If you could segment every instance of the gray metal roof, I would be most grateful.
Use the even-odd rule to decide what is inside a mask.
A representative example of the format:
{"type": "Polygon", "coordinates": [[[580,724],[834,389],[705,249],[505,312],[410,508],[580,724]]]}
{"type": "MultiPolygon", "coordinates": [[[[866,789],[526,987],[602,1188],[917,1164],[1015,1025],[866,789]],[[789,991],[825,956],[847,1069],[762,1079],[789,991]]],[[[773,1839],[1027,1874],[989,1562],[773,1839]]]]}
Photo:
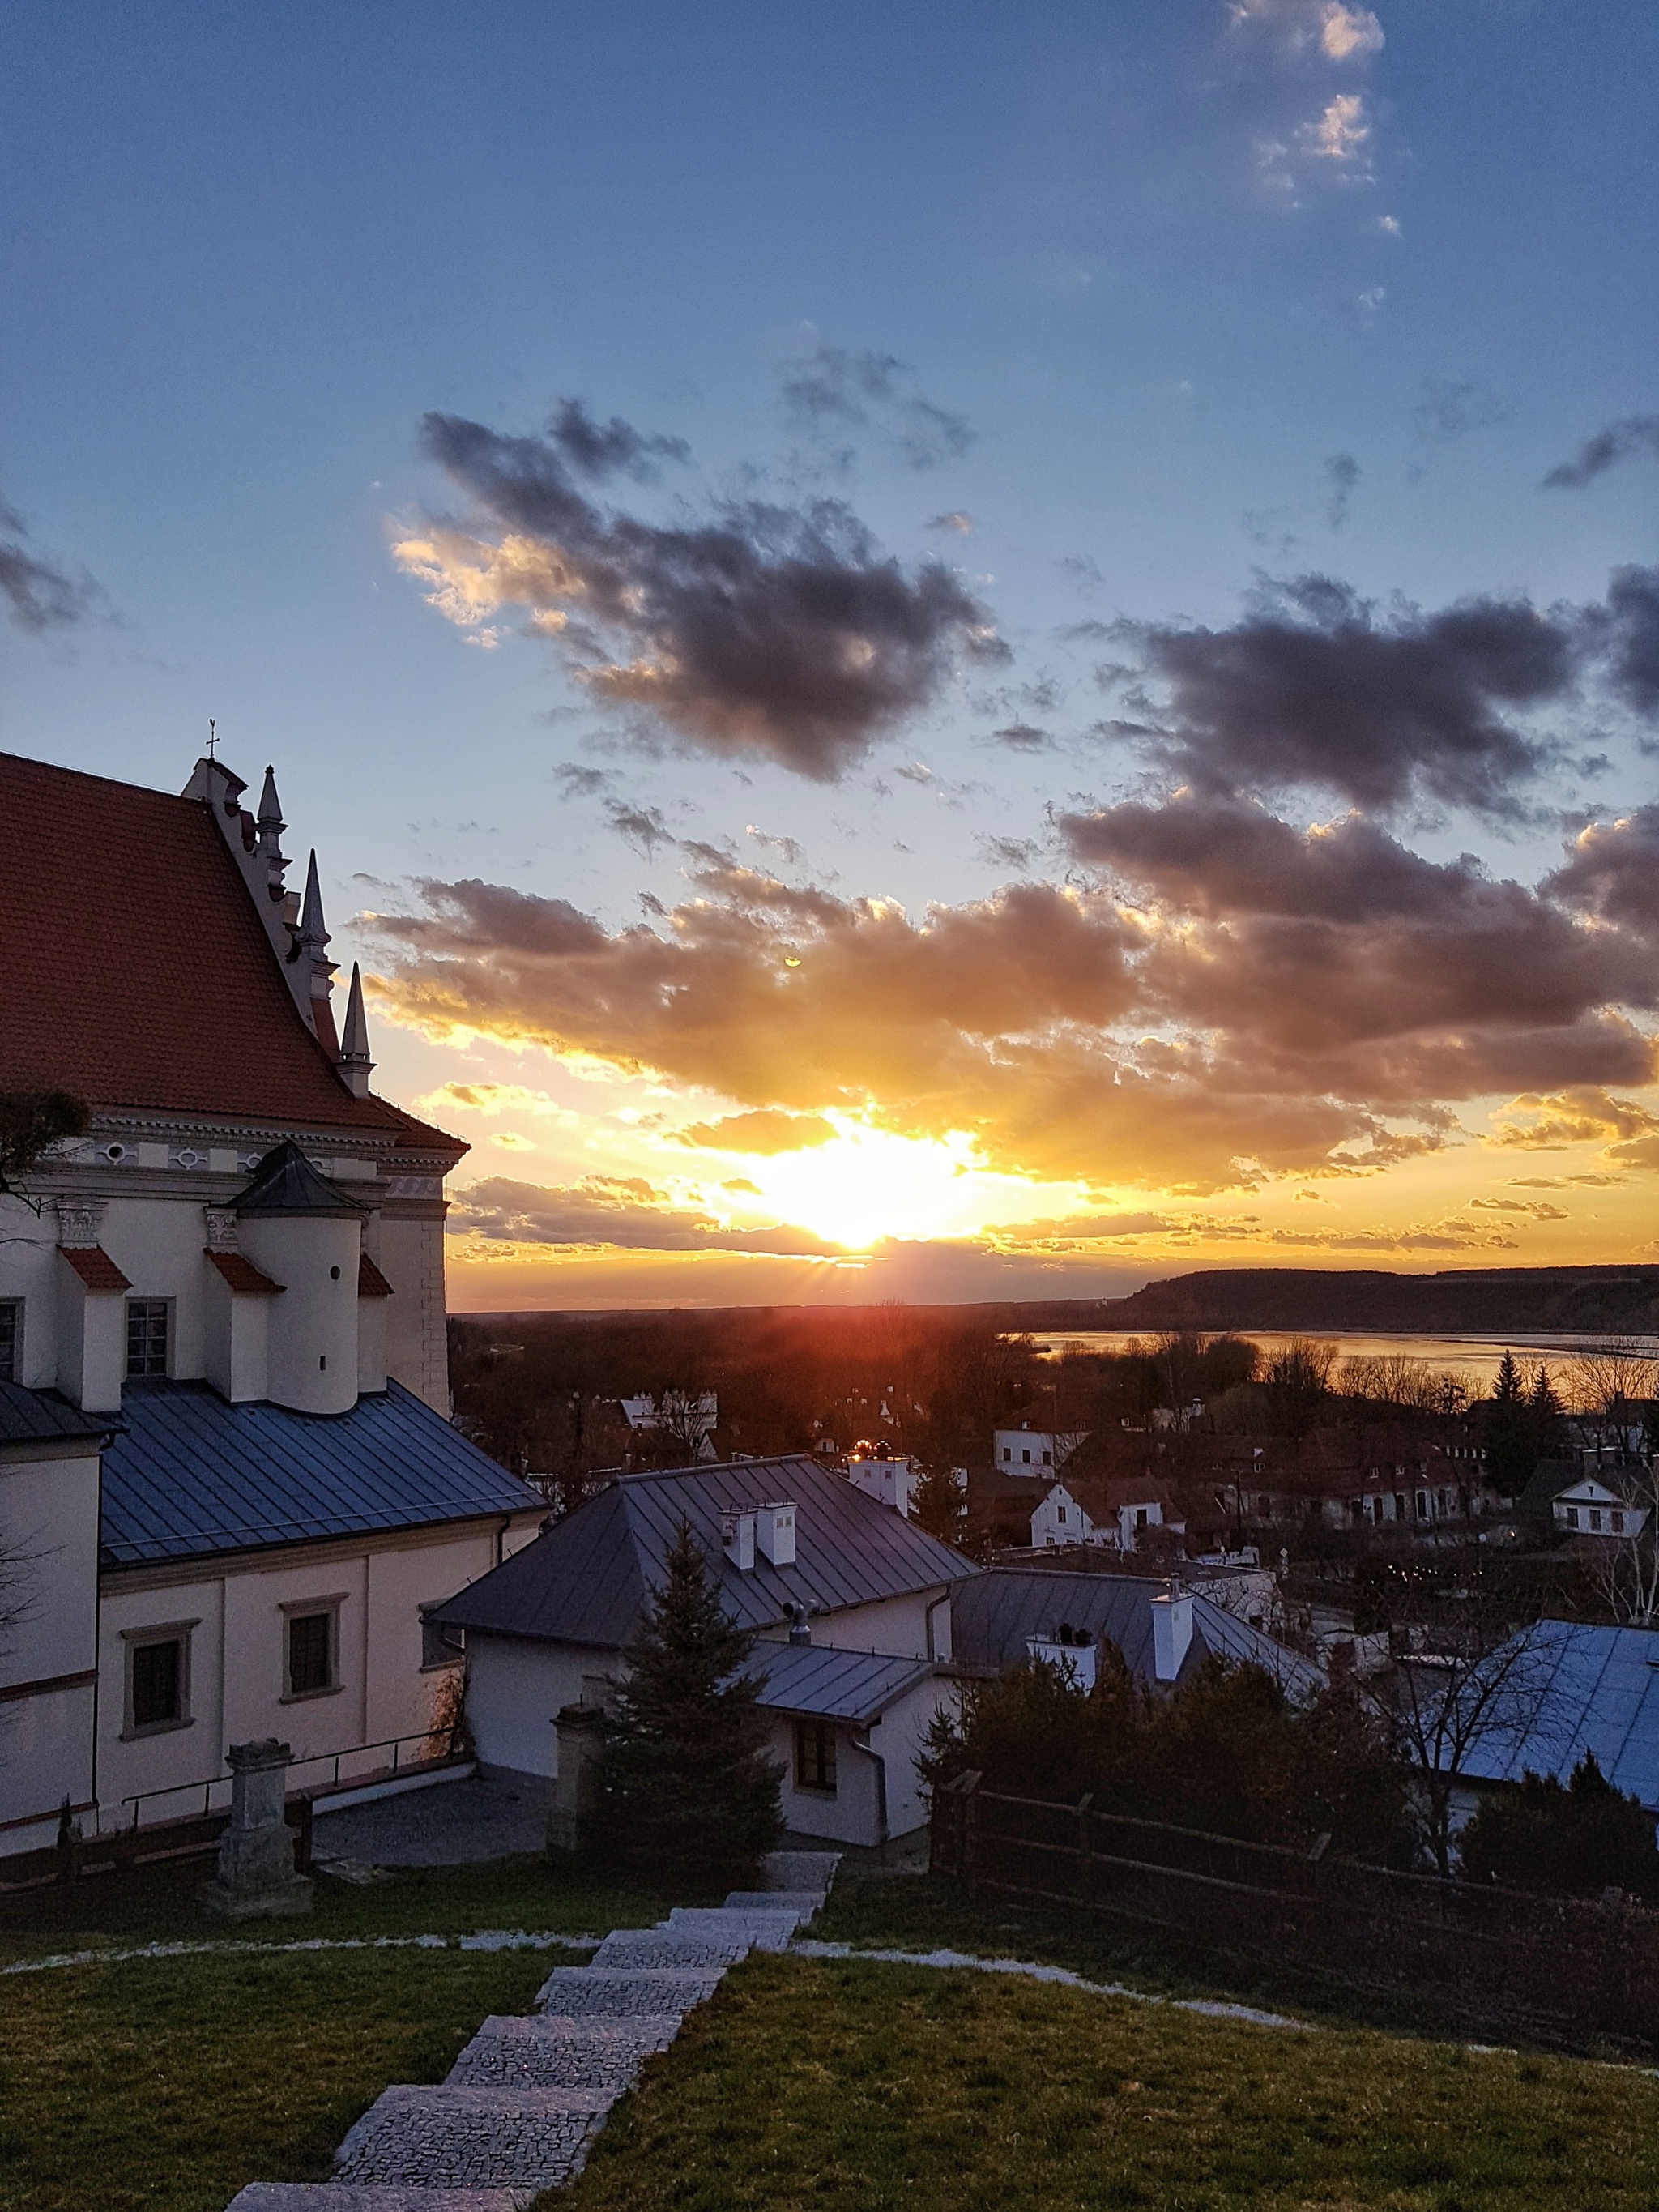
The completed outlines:
{"type": "Polygon", "coordinates": [[[0,1380],[0,1444],[32,1443],[79,1437],[92,1439],[105,1436],[122,1426],[118,1414],[85,1414],[53,1390],[38,1390],[0,1380]]]}
{"type": "MultiPolygon", "coordinates": [[[[1168,1579],[997,1565],[956,1591],[952,1606],[953,1651],[959,1663],[999,1672],[1025,1660],[1027,1637],[1051,1633],[1062,1623],[1116,1646],[1133,1675],[1142,1680],[1154,1678],[1152,1601],[1169,1589],[1168,1579]]],[[[1292,1697],[1314,1693],[1322,1678],[1310,1662],[1205,1598],[1193,1594],[1193,1638],[1181,1674],[1191,1674],[1211,1655],[1259,1664],[1281,1681],[1292,1697]]]]}
{"type": "Polygon", "coordinates": [[[1476,1780],[1518,1782],[1528,1769],[1565,1781],[1587,1751],[1593,1753],[1606,1779],[1659,1813],[1659,1632],[1545,1620],[1516,1640],[1522,1649],[1494,1704],[1494,1718],[1461,1760],[1461,1771],[1476,1780]]]}
{"type": "Polygon", "coordinates": [[[447,1603],[443,1620],[471,1631],[621,1650],[633,1640],[647,1593],[665,1580],[665,1559],[682,1523],[689,1524],[710,1566],[719,1571],[722,1602],[733,1622],[757,1630],[777,1625],[793,1604],[816,1615],[943,1586],[979,1572],[959,1554],[804,1455],[622,1477],[447,1603]],[[796,1506],[797,1563],[778,1569],[757,1555],[752,1571],[739,1571],[724,1558],[721,1514],[787,1499],[796,1506]]]}
{"type": "Polygon", "coordinates": [[[763,1677],[766,1685],[759,1702],[766,1708],[802,1717],[838,1719],[861,1725],[874,1720],[911,1689],[929,1678],[934,1670],[926,1661],[812,1645],[757,1644],[745,1671],[763,1677]]]}
{"type": "Polygon", "coordinates": [[[307,1415],[264,1402],[231,1405],[203,1382],[129,1382],[123,1397],[123,1429],[104,1450],[101,1547],[108,1565],[216,1555],[349,1534],[399,1529],[538,1508],[543,1502],[410,1392],[395,1382],[337,1416],[307,1415]]]}
{"type": "Polygon", "coordinates": [[[294,1140],[287,1139],[268,1152],[258,1163],[251,1181],[234,1202],[239,1214],[294,1213],[351,1218],[363,1216],[368,1209],[322,1175],[294,1140]]]}

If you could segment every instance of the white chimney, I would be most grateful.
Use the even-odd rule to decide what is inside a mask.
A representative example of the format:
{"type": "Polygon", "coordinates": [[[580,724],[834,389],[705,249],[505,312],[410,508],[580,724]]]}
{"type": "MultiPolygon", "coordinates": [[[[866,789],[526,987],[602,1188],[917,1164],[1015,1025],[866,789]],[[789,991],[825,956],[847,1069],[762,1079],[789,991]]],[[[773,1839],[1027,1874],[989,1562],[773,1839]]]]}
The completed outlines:
{"type": "Polygon", "coordinates": [[[786,1567],[796,1564],[796,1508],[793,1502],[772,1502],[757,1507],[753,1516],[755,1540],[763,1557],[775,1567],[786,1567]]]}
{"type": "Polygon", "coordinates": [[[1193,1598],[1172,1581],[1168,1589],[1151,1601],[1153,1633],[1155,1679],[1161,1682],[1175,1682],[1193,1639],[1193,1598]]]}
{"type": "Polygon", "coordinates": [[[751,1511],[745,1512],[728,1511],[722,1516],[722,1536],[725,1557],[742,1572],[753,1571],[756,1554],[756,1515],[751,1511]]]}

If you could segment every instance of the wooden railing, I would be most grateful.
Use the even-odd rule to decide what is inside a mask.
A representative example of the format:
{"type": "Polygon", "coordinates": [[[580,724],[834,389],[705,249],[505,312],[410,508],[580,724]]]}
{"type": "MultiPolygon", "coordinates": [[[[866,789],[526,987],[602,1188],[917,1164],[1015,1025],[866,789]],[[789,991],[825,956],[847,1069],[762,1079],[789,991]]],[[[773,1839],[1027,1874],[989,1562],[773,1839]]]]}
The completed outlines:
{"type": "Polygon", "coordinates": [[[1095,1811],[1089,1798],[1072,1806],[988,1792],[970,1772],[935,1791],[932,1815],[933,1869],[980,1892],[1127,1917],[1202,1942],[1327,1975],[1350,1985],[1425,1996],[1449,2014],[1579,2047],[1599,2039],[1645,2050],[1659,2047],[1659,1915],[1617,1893],[1598,1903],[1469,1884],[1254,1844],[1095,1811]]]}

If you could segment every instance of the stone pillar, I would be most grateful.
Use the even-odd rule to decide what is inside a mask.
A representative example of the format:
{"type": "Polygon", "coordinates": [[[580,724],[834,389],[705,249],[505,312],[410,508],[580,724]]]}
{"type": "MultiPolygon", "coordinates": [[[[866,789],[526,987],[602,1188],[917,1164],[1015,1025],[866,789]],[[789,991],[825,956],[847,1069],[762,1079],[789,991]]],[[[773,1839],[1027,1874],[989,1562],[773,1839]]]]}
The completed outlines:
{"type": "Polygon", "coordinates": [[[272,1738],[228,1747],[227,1757],[233,1779],[232,1819],[219,1847],[216,1877],[199,1887],[202,1904],[210,1912],[227,1918],[305,1914],[312,1909],[313,1884],[295,1870],[295,1835],[284,1819],[285,1774],[292,1758],[290,1747],[272,1738]]]}
{"type": "Polygon", "coordinates": [[[583,1819],[592,1808],[597,1780],[593,1765],[603,1741],[604,1711],[599,1706],[582,1704],[561,1708],[556,1717],[557,1771],[548,1820],[547,1841],[549,1851],[574,1851],[580,1847],[583,1819]]]}

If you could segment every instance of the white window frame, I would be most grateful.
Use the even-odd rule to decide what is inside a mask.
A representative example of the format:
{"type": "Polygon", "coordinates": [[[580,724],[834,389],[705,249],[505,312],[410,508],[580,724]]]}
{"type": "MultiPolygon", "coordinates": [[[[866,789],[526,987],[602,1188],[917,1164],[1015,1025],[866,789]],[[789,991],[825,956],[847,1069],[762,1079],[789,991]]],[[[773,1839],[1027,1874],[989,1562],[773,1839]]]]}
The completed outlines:
{"type": "Polygon", "coordinates": [[[200,1617],[121,1630],[124,1646],[124,1721],[120,1738],[122,1741],[139,1741],[193,1726],[195,1717],[191,1708],[191,1650],[194,1628],[201,1624],[200,1617]],[[134,1655],[138,1649],[173,1642],[180,1645],[179,1698],[179,1713],[175,1717],[138,1724],[134,1717],[134,1655]]]}

